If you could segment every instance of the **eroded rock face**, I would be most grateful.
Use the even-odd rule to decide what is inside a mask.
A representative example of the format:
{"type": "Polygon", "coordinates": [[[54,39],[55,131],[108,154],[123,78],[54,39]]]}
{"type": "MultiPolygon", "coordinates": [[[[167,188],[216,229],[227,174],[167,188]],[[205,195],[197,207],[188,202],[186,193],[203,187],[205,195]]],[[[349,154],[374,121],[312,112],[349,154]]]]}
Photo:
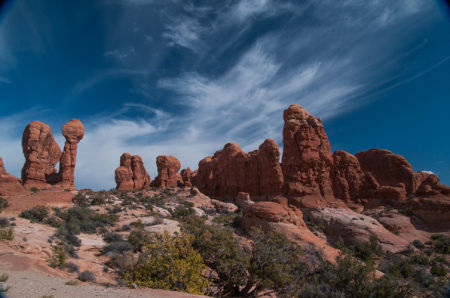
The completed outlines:
{"type": "Polygon", "coordinates": [[[361,203],[359,190],[361,185],[365,179],[365,176],[360,167],[358,159],[351,154],[341,150],[333,152],[333,165],[331,173],[331,179],[332,177],[334,195],[337,199],[341,199],[348,204],[353,203],[361,203]]]}
{"type": "Polygon", "coordinates": [[[166,156],[158,156],[156,162],[158,171],[158,175],[152,183],[152,186],[159,187],[175,187],[183,185],[183,180],[181,176],[178,172],[181,167],[181,163],[176,157],[172,156],[166,156]]]}
{"type": "Polygon", "coordinates": [[[2,158],[0,158],[0,195],[10,195],[21,194],[25,193],[25,189],[22,185],[22,180],[6,172],[2,158]]]}
{"type": "Polygon", "coordinates": [[[29,188],[33,187],[44,188],[48,186],[47,181],[53,179],[57,172],[55,165],[60,160],[61,154],[61,150],[54,138],[51,130],[48,125],[38,121],[32,121],[25,129],[23,134],[22,143],[23,152],[26,160],[22,170],[22,180],[25,187],[29,188]]]}
{"type": "Polygon", "coordinates": [[[133,175],[132,177],[134,184],[134,189],[146,188],[150,187],[150,176],[147,172],[144,166],[142,159],[139,155],[133,155],[132,158],[131,163],[131,167],[133,175]]]}
{"type": "Polygon", "coordinates": [[[84,137],[85,129],[81,121],[76,119],[72,119],[63,126],[62,133],[66,140],[64,148],[60,161],[59,182],[63,187],[71,189],[75,189],[74,182],[74,174],[76,163],[77,147],[78,142],[84,137]]]}
{"type": "Polygon", "coordinates": [[[284,146],[281,166],[284,179],[284,193],[295,205],[306,206],[309,204],[320,205],[335,201],[333,194],[332,183],[330,176],[331,169],[333,164],[333,158],[331,152],[331,147],[320,118],[314,117],[298,105],[294,104],[284,111],[283,116],[285,122],[283,132],[283,138],[284,146]]]}
{"type": "Polygon", "coordinates": [[[116,169],[115,174],[115,179],[117,186],[116,185],[117,190],[131,190],[144,188],[148,188],[150,185],[150,176],[145,169],[142,159],[139,155],[132,155],[128,153],[124,153],[120,159],[120,166],[116,169]]]}
{"type": "Polygon", "coordinates": [[[225,198],[232,200],[241,192],[246,192],[253,196],[266,198],[280,194],[283,182],[283,178],[281,168],[279,161],[280,152],[277,144],[271,139],[267,139],[258,149],[247,154],[235,143],[227,143],[222,150],[216,152],[213,157],[208,157],[200,161],[198,172],[194,181],[196,186],[205,194],[225,198]]]}

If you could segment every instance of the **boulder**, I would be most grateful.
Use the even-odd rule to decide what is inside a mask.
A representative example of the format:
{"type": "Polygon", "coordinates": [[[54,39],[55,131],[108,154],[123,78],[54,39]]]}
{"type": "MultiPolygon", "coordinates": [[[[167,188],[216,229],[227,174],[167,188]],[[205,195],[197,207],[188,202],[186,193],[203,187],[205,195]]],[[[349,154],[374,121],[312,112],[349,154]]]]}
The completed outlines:
{"type": "Polygon", "coordinates": [[[236,200],[236,204],[243,209],[244,208],[254,203],[250,198],[250,194],[249,193],[241,192],[237,194],[236,200]]]}
{"type": "Polygon", "coordinates": [[[69,189],[75,189],[74,180],[74,174],[76,163],[77,148],[78,144],[84,136],[85,129],[81,121],[76,119],[72,119],[63,126],[62,133],[66,140],[63,152],[60,161],[60,168],[58,180],[59,184],[63,187],[69,189]]]}
{"type": "Polygon", "coordinates": [[[234,212],[239,209],[238,208],[235,204],[231,203],[228,203],[217,200],[212,199],[211,202],[218,212],[226,212],[230,213],[234,212]]]}
{"type": "Polygon", "coordinates": [[[23,152],[26,160],[22,170],[22,179],[24,187],[28,189],[32,187],[45,188],[49,187],[48,182],[53,182],[57,171],[55,167],[56,163],[60,160],[61,154],[61,150],[54,138],[51,130],[48,125],[38,121],[34,121],[26,126],[23,134],[22,143],[23,152]]]}
{"type": "Polygon", "coordinates": [[[181,167],[181,163],[176,157],[172,156],[166,156],[158,156],[156,161],[158,173],[158,175],[152,183],[152,186],[157,187],[175,187],[183,185],[183,181],[181,176],[178,172],[181,167]]]}
{"type": "Polygon", "coordinates": [[[0,158],[0,195],[10,195],[23,194],[26,192],[23,186],[22,185],[22,180],[6,172],[2,158],[0,158]]]}

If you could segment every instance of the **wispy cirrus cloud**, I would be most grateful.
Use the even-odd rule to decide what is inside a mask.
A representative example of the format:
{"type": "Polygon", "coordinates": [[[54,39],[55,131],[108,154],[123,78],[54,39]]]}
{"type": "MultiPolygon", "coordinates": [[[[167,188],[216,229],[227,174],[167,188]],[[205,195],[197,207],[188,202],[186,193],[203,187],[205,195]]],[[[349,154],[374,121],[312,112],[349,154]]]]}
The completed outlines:
{"type": "Polygon", "coordinates": [[[201,37],[201,36],[206,30],[206,28],[200,25],[200,24],[197,20],[190,18],[185,17],[181,18],[173,19],[172,23],[166,26],[166,31],[162,35],[165,39],[169,40],[169,45],[178,45],[189,49],[195,52],[199,51],[201,48],[203,43],[201,37]]]}

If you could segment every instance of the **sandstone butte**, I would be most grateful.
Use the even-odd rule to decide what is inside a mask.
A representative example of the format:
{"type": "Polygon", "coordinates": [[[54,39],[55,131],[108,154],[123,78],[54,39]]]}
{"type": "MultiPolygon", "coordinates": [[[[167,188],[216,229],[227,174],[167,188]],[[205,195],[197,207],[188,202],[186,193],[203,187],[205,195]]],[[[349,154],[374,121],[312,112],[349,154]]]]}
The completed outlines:
{"type": "Polygon", "coordinates": [[[223,149],[200,161],[198,171],[192,183],[204,194],[227,201],[235,201],[240,192],[248,193],[254,201],[272,201],[274,197],[281,196],[287,198],[289,205],[301,208],[309,217],[311,210],[322,208],[338,208],[360,212],[365,209],[389,205],[398,208],[411,209],[432,226],[448,227],[450,223],[450,187],[441,184],[436,175],[422,172],[414,172],[410,164],[401,156],[386,150],[374,149],[360,152],[355,155],[340,150],[333,153],[321,120],[311,115],[299,105],[294,104],[283,112],[284,123],[283,138],[284,147],[281,164],[279,160],[280,153],[277,144],[272,140],[266,140],[258,150],[246,153],[235,143],[226,144],[223,149]]]}
{"type": "Polygon", "coordinates": [[[115,174],[115,179],[117,186],[117,190],[131,190],[143,188],[148,188],[150,185],[150,176],[147,172],[144,166],[142,159],[139,155],[132,155],[128,153],[124,153],[120,158],[120,166],[116,169],[115,174]]]}

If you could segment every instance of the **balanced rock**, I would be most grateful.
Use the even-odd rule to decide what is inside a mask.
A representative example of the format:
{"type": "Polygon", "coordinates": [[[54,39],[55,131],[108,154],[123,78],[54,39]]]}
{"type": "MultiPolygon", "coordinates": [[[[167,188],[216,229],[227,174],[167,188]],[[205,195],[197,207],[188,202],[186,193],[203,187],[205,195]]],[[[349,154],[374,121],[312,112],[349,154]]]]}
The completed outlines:
{"type": "Polygon", "coordinates": [[[120,158],[120,165],[115,172],[116,190],[130,190],[144,188],[148,188],[150,185],[150,176],[147,172],[144,166],[142,159],[139,155],[132,155],[128,153],[124,153],[120,158]]]}
{"type": "Polygon", "coordinates": [[[22,180],[6,172],[2,158],[0,158],[0,195],[8,195],[21,194],[25,193],[25,190],[22,185],[22,180]]]}
{"type": "Polygon", "coordinates": [[[172,156],[166,156],[158,156],[156,162],[157,165],[158,175],[152,183],[152,186],[159,187],[176,187],[184,184],[181,176],[178,172],[181,167],[181,163],[176,157],[172,156]]]}
{"type": "Polygon", "coordinates": [[[28,188],[34,187],[43,188],[50,186],[46,183],[56,175],[57,171],[55,167],[56,163],[60,160],[61,154],[61,150],[54,138],[51,130],[48,125],[38,121],[34,121],[26,126],[23,134],[22,143],[23,152],[26,160],[22,170],[22,180],[25,187],[28,188]]]}
{"type": "Polygon", "coordinates": [[[76,119],[72,119],[63,126],[62,133],[66,140],[63,153],[60,160],[59,183],[62,186],[69,189],[74,189],[74,174],[76,163],[77,148],[78,144],[84,136],[85,129],[81,121],[76,119]]]}
{"type": "Polygon", "coordinates": [[[299,105],[294,104],[284,111],[283,116],[285,122],[283,132],[283,139],[284,145],[281,165],[284,179],[284,188],[285,194],[292,202],[296,201],[296,205],[302,206],[315,200],[319,203],[332,202],[334,199],[330,173],[333,163],[333,158],[331,152],[331,147],[320,118],[317,118],[311,115],[299,105]]]}
{"type": "Polygon", "coordinates": [[[280,152],[277,143],[268,138],[258,149],[247,154],[235,143],[229,143],[225,145],[223,149],[216,152],[214,156],[205,158],[200,161],[198,172],[194,180],[194,184],[205,194],[219,197],[234,201],[235,197],[241,192],[246,192],[253,196],[262,198],[263,199],[280,194],[283,182],[283,178],[281,168],[279,161],[280,152]]]}

